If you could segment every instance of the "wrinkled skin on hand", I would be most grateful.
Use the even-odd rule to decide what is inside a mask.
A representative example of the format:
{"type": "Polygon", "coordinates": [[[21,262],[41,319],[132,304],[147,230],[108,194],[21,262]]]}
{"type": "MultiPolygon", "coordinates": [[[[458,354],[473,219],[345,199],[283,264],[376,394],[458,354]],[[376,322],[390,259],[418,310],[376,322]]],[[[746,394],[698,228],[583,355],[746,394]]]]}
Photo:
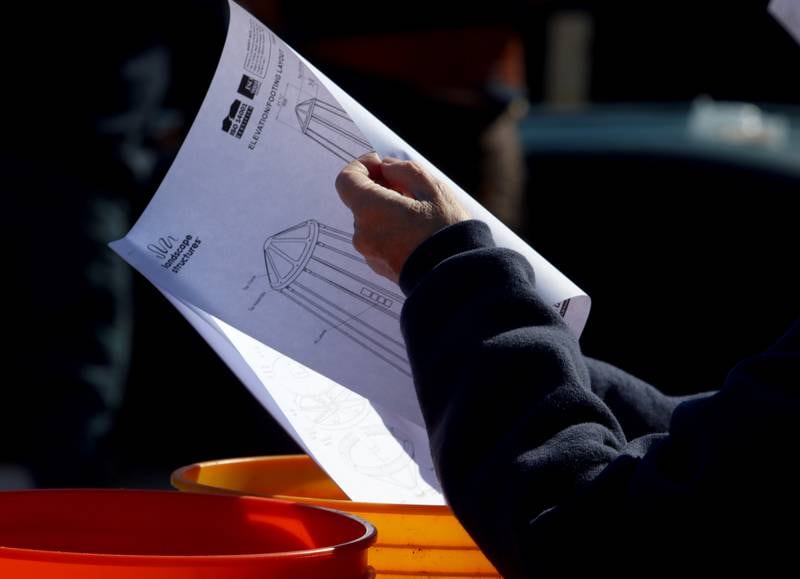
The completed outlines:
{"type": "Polygon", "coordinates": [[[448,226],[471,218],[446,185],[431,175],[416,163],[386,157],[382,160],[373,152],[352,162],[341,171],[336,180],[336,188],[343,202],[353,212],[355,229],[353,241],[354,246],[365,258],[369,266],[377,273],[397,283],[403,266],[413,251],[430,236],[448,226]]]}

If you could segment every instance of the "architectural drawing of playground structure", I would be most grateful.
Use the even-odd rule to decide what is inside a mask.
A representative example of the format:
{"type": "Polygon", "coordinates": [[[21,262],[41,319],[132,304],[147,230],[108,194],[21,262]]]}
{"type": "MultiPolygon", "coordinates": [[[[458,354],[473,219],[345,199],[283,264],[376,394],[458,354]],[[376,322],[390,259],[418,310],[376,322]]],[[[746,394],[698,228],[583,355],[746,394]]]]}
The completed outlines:
{"type": "Polygon", "coordinates": [[[279,110],[276,116],[277,120],[297,130],[332,154],[346,162],[349,162],[373,150],[356,125],[346,113],[325,90],[321,88],[318,82],[304,66],[300,63],[296,80],[287,83],[279,101],[279,110]]]}
{"type": "Polygon", "coordinates": [[[411,435],[396,422],[380,416],[367,400],[335,382],[317,378],[308,368],[289,358],[273,352],[270,359],[259,367],[264,382],[286,384],[285,389],[275,395],[283,397],[285,407],[290,416],[301,419],[304,431],[313,443],[333,450],[357,472],[367,477],[415,492],[416,496],[423,497],[433,492],[420,477],[419,469],[425,468],[432,473],[432,467],[427,460],[424,465],[416,466],[417,450],[411,435]]]}
{"type": "Polygon", "coordinates": [[[327,332],[336,332],[346,337],[401,373],[411,376],[405,345],[400,331],[399,320],[404,298],[395,291],[390,290],[375,282],[370,268],[352,246],[352,234],[310,219],[270,236],[264,243],[263,251],[270,287],[324,323],[318,343],[327,332]]]}

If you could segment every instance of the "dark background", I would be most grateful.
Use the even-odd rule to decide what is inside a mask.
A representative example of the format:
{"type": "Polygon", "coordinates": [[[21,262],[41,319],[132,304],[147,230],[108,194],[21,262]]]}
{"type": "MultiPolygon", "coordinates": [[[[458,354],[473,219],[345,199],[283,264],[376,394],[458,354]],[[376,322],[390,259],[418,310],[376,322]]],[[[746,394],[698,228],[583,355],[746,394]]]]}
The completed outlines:
{"type": "MultiPolygon", "coordinates": [[[[225,7],[216,1],[90,3],[75,7],[22,9],[7,19],[32,32],[5,46],[5,130],[2,155],[8,208],[3,215],[3,240],[8,258],[4,302],[10,314],[0,432],[0,464],[21,465],[8,485],[166,486],[170,470],[195,461],[237,456],[294,452],[296,447],[179,314],[138,273],[128,285],[119,266],[114,275],[126,289],[85,302],[79,248],[86,223],[81,199],[110,199],[125,218],[106,240],[122,235],[154,193],[193,118],[215,68],[225,32],[225,7]],[[79,362],[96,354],[78,343],[119,339],[119,402],[102,402],[77,380],[79,362]],[[124,72],[126,63],[156,47],[168,69],[151,64],[140,76],[124,72]],[[107,128],[133,109],[147,119],[129,130],[107,128]],[[148,169],[131,169],[130,148],[150,153],[148,169]],[[108,423],[90,436],[75,425],[90,422],[96,412],[108,423]],[[98,338],[98,327],[123,320],[122,332],[98,338]],[[162,86],[150,107],[140,105],[152,85],[162,86]]],[[[595,305],[582,340],[585,353],[608,360],[675,394],[717,388],[735,361],[766,346],[798,313],[796,202],[800,171],[790,168],[677,150],[587,149],[577,142],[574,147],[535,147],[527,152],[526,211],[518,233],[592,296],[595,305]]],[[[530,112],[522,128],[535,133],[544,116],[593,118],[597,110],[686,111],[696,96],[768,104],[795,117],[800,99],[800,48],[766,12],[766,2],[501,2],[470,9],[453,4],[436,8],[415,2],[380,9],[310,7],[253,1],[250,6],[273,29],[437,165],[469,189],[472,127],[467,122],[463,135],[429,128],[450,113],[447,104],[398,81],[357,71],[340,62],[327,62],[319,42],[339,38],[493,25],[514,31],[523,41],[530,112]],[[552,112],[545,106],[548,26],[555,14],[578,10],[592,22],[588,102],[578,110],[552,112]]],[[[85,260],[109,259],[99,233],[85,260]]]]}

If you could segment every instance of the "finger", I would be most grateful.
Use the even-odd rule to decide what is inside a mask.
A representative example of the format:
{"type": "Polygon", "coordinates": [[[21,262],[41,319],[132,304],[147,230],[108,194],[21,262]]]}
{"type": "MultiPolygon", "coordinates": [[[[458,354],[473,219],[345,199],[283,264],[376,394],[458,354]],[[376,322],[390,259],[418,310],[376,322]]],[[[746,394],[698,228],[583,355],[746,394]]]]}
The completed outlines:
{"type": "Polygon", "coordinates": [[[408,201],[395,191],[382,186],[376,182],[369,174],[369,169],[359,160],[355,160],[346,166],[337,177],[335,185],[341,199],[351,210],[356,206],[360,206],[369,201],[387,201],[393,203],[400,201],[408,201]]]}
{"type": "Polygon", "coordinates": [[[372,179],[377,182],[380,182],[381,178],[381,160],[376,152],[371,152],[359,157],[358,161],[367,168],[369,174],[372,179]]]}
{"type": "Polygon", "coordinates": [[[430,174],[415,163],[408,161],[403,161],[387,157],[383,160],[381,168],[384,181],[387,186],[415,199],[424,200],[433,200],[437,190],[437,182],[430,174]]]}
{"type": "Polygon", "coordinates": [[[351,207],[354,202],[364,195],[364,191],[375,185],[374,181],[369,177],[369,172],[366,166],[359,160],[354,160],[349,163],[338,175],[335,181],[335,187],[340,197],[347,207],[351,207]]]}
{"type": "Polygon", "coordinates": [[[370,178],[378,184],[402,195],[409,196],[408,194],[394,189],[388,185],[382,171],[383,164],[382,161],[376,152],[371,152],[359,158],[359,161],[367,168],[370,178]]]}

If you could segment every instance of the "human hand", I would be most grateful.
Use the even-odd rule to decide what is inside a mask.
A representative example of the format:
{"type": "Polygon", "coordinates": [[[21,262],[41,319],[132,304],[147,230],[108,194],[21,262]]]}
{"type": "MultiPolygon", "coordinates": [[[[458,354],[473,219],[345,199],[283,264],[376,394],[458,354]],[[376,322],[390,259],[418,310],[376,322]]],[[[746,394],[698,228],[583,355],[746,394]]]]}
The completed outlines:
{"type": "Polygon", "coordinates": [[[350,163],[338,175],[335,185],[341,199],[353,213],[355,230],[352,244],[365,258],[369,266],[377,273],[397,283],[403,266],[410,255],[427,238],[445,227],[471,218],[465,209],[461,206],[448,186],[431,175],[416,163],[387,157],[382,160],[373,152],[350,163]]]}

